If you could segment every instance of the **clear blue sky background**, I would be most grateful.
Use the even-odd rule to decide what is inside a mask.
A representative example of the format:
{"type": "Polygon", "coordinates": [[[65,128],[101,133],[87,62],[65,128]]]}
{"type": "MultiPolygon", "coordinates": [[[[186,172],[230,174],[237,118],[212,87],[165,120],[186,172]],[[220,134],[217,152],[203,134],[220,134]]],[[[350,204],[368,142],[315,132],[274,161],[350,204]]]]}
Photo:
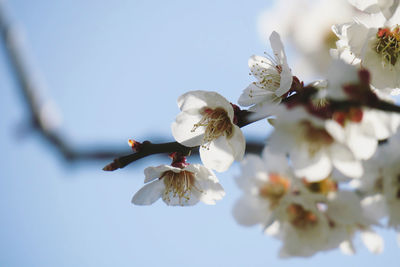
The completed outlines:
{"type": "MultiPolygon", "coordinates": [[[[270,5],[270,1],[142,1],[12,0],[8,5],[14,19],[18,20],[25,31],[30,51],[48,86],[45,95],[54,99],[63,115],[62,131],[76,146],[91,145],[113,145],[117,148],[125,146],[128,138],[145,139],[157,135],[171,140],[170,124],[178,112],[176,97],[189,90],[216,90],[234,102],[249,82],[247,60],[251,54],[262,54],[268,46],[260,41],[256,28],[257,15],[270,5]]],[[[386,242],[385,252],[378,256],[370,255],[357,239],[358,254],[353,257],[343,256],[338,250],[320,254],[309,259],[280,260],[277,256],[281,242],[262,235],[260,227],[244,228],[236,224],[231,215],[232,206],[240,194],[232,178],[240,172],[237,164],[226,173],[218,175],[227,193],[226,197],[215,206],[199,205],[192,208],[169,208],[161,201],[150,207],[137,207],[130,204],[131,197],[143,184],[143,168],[150,164],[156,165],[168,163],[168,159],[142,162],[112,173],[100,171],[107,162],[87,163],[68,165],[34,133],[23,136],[16,134],[21,125],[27,122],[28,114],[9,69],[3,50],[0,50],[0,148],[0,266],[194,266],[377,266],[398,266],[398,249],[393,232],[382,231],[386,242]]],[[[264,123],[259,123],[244,130],[247,135],[264,138],[268,132],[264,123]]]]}

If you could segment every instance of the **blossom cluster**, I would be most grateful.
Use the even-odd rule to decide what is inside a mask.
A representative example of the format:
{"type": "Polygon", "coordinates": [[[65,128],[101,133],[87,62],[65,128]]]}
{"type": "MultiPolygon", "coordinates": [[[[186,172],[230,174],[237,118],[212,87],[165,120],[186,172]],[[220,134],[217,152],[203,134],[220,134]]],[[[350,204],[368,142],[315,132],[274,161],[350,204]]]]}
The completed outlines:
{"type": "MultiPolygon", "coordinates": [[[[232,103],[216,92],[206,91],[190,91],[179,97],[177,102],[180,112],[170,127],[176,142],[186,147],[198,148],[202,164],[191,164],[187,162],[187,155],[178,150],[170,154],[173,163],[144,169],[146,185],[133,196],[132,203],[139,205],[149,205],[161,198],[169,206],[190,206],[198,203],[213,204],[224,197],[225,193],[214,172],[226,172],[234,161],[240,162],[242,172],[235,177],[242,194],[233,209],[233,216],[239,224],[247,226],[260,225],[265,234],[281,240],[280,257],[301,256],[308,257],[318,252],[339,248],[346,254],[355,254],[354,238],[359,235],[366,246],[372,253],[380,253],[383,249],[383,240],[375,231],[377,227],[389,227],[400,233],[400,114],[393,96],[400,93],[400,15],[399,0],[349,0],[348,7],[351,12],[342,12],[350,18],[340,18],[338,24],[330,25],[330,47],[320,47],[310,43],[314,48],[307,52],[315,63],[319,56],[314,53],[321,53],[319,65],[326,65],[323,79],[306,84],[292,72],[279,34],[273,30],[269,38],[273,55],[252,55],[247,63],[254,81],[244,89],[237,101],[238,105],[232,103]],[[245,154],[246,141],[240,127],[261,119],[267,119],[274,129],[267,140],[262,155],[245,154]]],[[[130,143],[136,150],[140,150],[140,145],[130,143]]],[[[314,21],[315,25],[326,25],[314,21]]],[[[323,32],[316,30],[313,35],[323,32]]]]}

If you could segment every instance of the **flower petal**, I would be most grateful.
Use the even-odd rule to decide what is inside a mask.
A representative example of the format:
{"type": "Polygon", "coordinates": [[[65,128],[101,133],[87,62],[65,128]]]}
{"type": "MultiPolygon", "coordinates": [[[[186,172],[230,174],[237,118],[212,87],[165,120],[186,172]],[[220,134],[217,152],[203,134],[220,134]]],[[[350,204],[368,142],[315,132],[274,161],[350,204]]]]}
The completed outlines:
{"type": "Polygon", "coordinates": [[[175,172],[179,172],[182,171],[178,168],[173,167],[169,165],[159,165],[161,166],[153,167],[147,167],[144,171],[145,178],[144,183],[147,183],[152,181],[156,179],[161,177],[162,174],[166,171],[171,170],[175,172]]]}
{"type": "Polygon", "coordinates": [[[371,230],[366,230],[368,231],[362,231],[361,234],[361,238],[364,244],[370,252],[375,254],[379,254],[383,252],[384,244],[382,237],[376,233],[371,230]]]}
{"type": "Polygon", "coordinates": [[[241,161],[243,158],[245,152],[246,144],[245,138],[241,130],[237,125],[233,125],[233,136],[229,139],[227,140],[233,152],[234,159],[237,161],[241,161]]]}
{"type": "Polygon", "coordinates": [[[346,142],[348,146],[354,154],[357,159],[361,159],[365,160],[370,158],[375,152],[377,148],[378,143],[376,138],[368,136],[362,133],[361,127],[358,127],[359,125],[353,123],[349,123],[346,127],[347,133],[347,138],[346,142]]]}
{"type": "Polygon", "coordinates": [[[263,151],[262,154],[263,159],[265,162],[266,168],[271,172],[275,172],[281,174],[285,174],[290,172],[290,167],[288,163],[288,159],[284,153],[274,153],[270,150],[268,146],[266,146],[263,151]]]}
{"type": "Polygon", "coordinates": [[[358,9],[365,12],[370,13],[375,13],[379,12],[379,7],[377,4],[377,0],[348,0],[349,3],[358,9]]]}
{"type": "Polygon", "coordinates": [[[280,74],[281,78],[279,87],[275,92],[276,96],[281,96],[288,92],[291,87],[292,82],[293,78],[290,68],[288,67],[287,60],[283,45],[280,36],[277,32],[273,31],[271,35],[270,36],[270,41],[273,52],[279,63],[282,70],[280,74]]]}
{"type": "Polygon", "coordinates": [[[138,191],[133,197],[131,201],[133,204],[138,205],[150,205],[159,199],[163,193],[165,189],[165,186],[163,182],[164,181],[158,180],[151,183],[147,184],[138,191]]]}
{"type": "Polygon", "coordinates": [[[217,200],[221,200],[225,195],[226,194],[222,186],[218,183],[216,183],[208,179],[206,180],[199,180],[197,181],[200,186],[201,186],[202,190],[202,191],[199,197],[202,202],[209,205],[215,205],[217,200]]]}
{"type": "Polygon", "coordinates": [[[202,115],[190,115],[185,112],[181,112],[176,118],[175,122],[172,123],[171,127],[172,133],[176,141],[186,146],[192,147],[202,144],[205,130],[206,127],[200,126],[193,131],[193,126],[197,123],[202,119],[202,115]]]}
{"type": "Polygon", "coordinates": [[[353,243],[349,240],[346,240],[339,244],[341,245],[339,246],[341,251],[346,255],[354,255],[356,251],[355,250],[353,243]]]}
{"type": "Polygon", "coordinates": [[[215,170],[219,172],[223,172],[227,170],[233,162],[235,158],[236,153],[233,151],[232,147],[225,136],[220,136],[220,137],[211,141],[208,147],[203,147],[205,146],[200,147],[200,157],[205,167],[215,170]]]}
{"type": "Polygon", "coordinates": [[[249,106],[260,103],[262,102],[271,100],[276,98],[275,94],[274,93],[258,87],[255,83],[252,83],[243,91],[238,100],[238,104],[242,106],[249,106]]]}
{"type": "Polygon", "coordinates": [[[307,145],[300,145],[299,149],[293,150],[290,156],[293,165],[294,171],[296,176],[300,177],[304,177],[307,181],[312,182],[319,181],[326,178],[330,174],[332,170],[332,166],[331,161],[327,154],[325,150],[321,150],[316,152],[312,155],[308,151],[307,145]]]}
{"type": "Polygon", "coordinates": [[[245,226],[251,226],[257,224],[263,224],[267,223],[271,215],[269,211],[269,202],[260,198],[252,196],[242,196],[236,203],[233,209],[233,216],[238,223],[245,226]]]}
{"type": "Polygon", "coordinates": [[[198,170],[196,177],[197,187],[201,190],[201,194],[199,194],[199,199],[206,204],[210,205],[214,205],[216,200],[220,200],[225,196],[225,192],[222,186],[218,183],[218,179],[212,171],[203,166],[199,164],[195,164],[198,170]]]}
{"type": "Polygon", "coordinates": [[[352,153],[346,146],[339,144],[332,144],[330,150],[333,165],[341,172],[346,175],[352,178],[359,178],[363,174],[363,170],[361,162],[356,159],[355,158],[352,153]]]}
{"type": "Polygon", "coordinates": [[[186,93],[178,98],[178,105],[182,111],[192,114],[200,114],[199,111],[203,108],[208,107],[213,109],[219,107],[223,108],[227,113],[232,122],[234,114],[233,108],[229,101],[227,100],[221,95],[216,92],[210,91],[206,91],[198,90],[196,91],[191,91],[186,93]]]}
{"type": "Polygon", "coordinates": [[[251,154],[247,154],[244,159],[240,162],[241,168],[241,175],[234,178],[239,188],[241,188],[244,192],[252,194],[258,194],[259,188],[269,180],[269,177],[266,166],[265,161],[261,159],[258,155],[251,154]]]}

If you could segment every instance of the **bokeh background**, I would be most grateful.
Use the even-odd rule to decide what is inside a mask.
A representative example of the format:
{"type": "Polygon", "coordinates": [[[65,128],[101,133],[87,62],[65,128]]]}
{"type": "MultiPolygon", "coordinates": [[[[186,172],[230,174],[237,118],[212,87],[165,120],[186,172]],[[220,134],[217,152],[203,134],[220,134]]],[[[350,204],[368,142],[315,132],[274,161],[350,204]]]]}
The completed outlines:
{"type": "MultiPolygon", "coordinates": [[[[5,2],[10,16],[25,33],[26,48],[36,71],[44,86],[39,94],[55,103],[50,113],[59,124],[59,131],[76,147],[106,147],[118,150],[127,147],[127,138],[142,140],[157,138],[173,140],[169,126],[179,111],[176,105],[176,97],[189,90],[216,90],[234,103],[251,80],[248,74],[247,60],[250,55],[269,51],[269,45],[259,33],[260,15],[271,6],[272,2],[267,0],[237,1],[139,1],[13,0],[5,2]]],[[[233,181],[240,171],[237,163],[229,171],[218,176],[227,193],[226,197],[215,206],[200,204],[190,208],[168,208],[161,200],[149,207],[137,207],[130,203],[131,197],[143,184],[143,170],[146,166],[170,163],[167,157],[140,161],[125,168],[111,173],[102,171],[102,167],[111,161],[88,161],[68,163],[29,126],[30,115],[11,70],[4,46],[1,46],[0,55],[0,215],[0,266],[250,266],[398,266],[398,247],[393,231],[379,230],[385,240],[385,249],[382,255],[372,255],[364,248],[359,239],[355,242],[358,252],[356,256],[344,256],[337,250],[318,254],[310,259],[278,259],[280,242],[263,235],[260,227],[246,228],[237,225],[231,214],[232,207],[241,194],[233,181]]],[[[264,121],[244,128],[244,133],[251,139],[264,140],[269,130],[264,121]]]]}

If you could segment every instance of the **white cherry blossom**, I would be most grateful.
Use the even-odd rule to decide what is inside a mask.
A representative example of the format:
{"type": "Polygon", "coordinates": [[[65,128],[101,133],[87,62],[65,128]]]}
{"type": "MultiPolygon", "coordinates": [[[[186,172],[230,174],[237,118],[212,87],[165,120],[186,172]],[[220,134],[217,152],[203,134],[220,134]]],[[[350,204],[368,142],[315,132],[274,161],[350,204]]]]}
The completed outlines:
{"type": "Polygon", "coordinates": [[[361,163],[354,155],[350,148],[341,142],[337,141],[333,136],[338,135],[339,129],[332,129],[328,132],[325,125],[326,120],[320,119],[307,113],[301,106],[290,110],[280,109],[277,116],[277,119],[274,125],[275,129],[269,140],[271,149],[275,152],[284,152],[288,153],[296,176],[305,178],[310,181],[318,181],[328,177],[331,173],[334,167],[347,176],[355,178],[361,176],[363,171],[361,163]]]}
{"type": "Polygon", "coordinates": [[[391,89],[393,94],[399,90],[394,90],[400,87],[400,25],[400,12],[396,12],[390,20],[387,20],[382,13],[373,14],[366,17],[360,18],[351,23],[347,23],[335,26],[334,31],[340,40],[338,44],[340,50],[347,55],[341,58],[347,58],[347,62],[351,61],[351,55],[356,63],[360,63],[362,67],[368,69],[371,74],[371,83],[376,89],[385,90],[391,89]]]}
{"type": "Polygon", "coordinates": [[[225,193],[217,178],[212,171],[199,164],[190,164],[182,168],[175,167],[168,165],[161,165],[157,167],[149,167],[144,170],[146,185],[135,194],[132,199],[132,203],[136,205],[151,205],[161,197],[167,205],[176,206],[189,206],[197,204],[200,201],[206,204],[213,205],[216,201],[221,199],[224,197],[225,193]]]}
{"type": "Polygon", "coordinates": [[[280,253],[281,257],[299,256],[308,257],[317,252],[334,248],[340,244],[342,235],[333,234],[331,225],[317,204],[326,200],[325,194],[336,189],[335,183],[328,179],[318,183],[309,183],[305,180],[295,178],[288,164],[286,156],[273,154],[267,147],[264,151],[262,158],[255,155],[247,155],[241,163],[241,174],[236,180],[237,184],[243,191],[243,195],[237,202],[233,210],[234,217],[239,224],[246,226],[260,225],[264,228],[265,234],[281,239],[283,243],[280,253]]]}
{"type": "Polygon", "coordinates": [[[251,73],[257,80],[257,81],[250,84],[242,93],[238,101],[239,105],[244,106],[251,106],[250,110],[256,111],[265,105],[271,105],[279,103],[284,96],[291,88],[293,77],[290,69],[288,65],[286,56],[282,42],[278,33],[274,31],[270,36],[270,41],[273,52],[273,57],[265,57],[253,55],[249,60],[248,63],[251,73]]]}
{"type": "Polygon", "coordinates": [[[172,133],[176,141],[188,147],[200,146],[200,156],[204,165],[209,168],[221,172],[226,171],[235,160],[240,161],[243,157],[245,149],[245,139],[239,127],[234,122],[234,110],[231,104],[222,96],[216,92],[202,91],[191,91],[186,93],[178,98],[178,105],[181,110],[172,126],[172,133]]]}

